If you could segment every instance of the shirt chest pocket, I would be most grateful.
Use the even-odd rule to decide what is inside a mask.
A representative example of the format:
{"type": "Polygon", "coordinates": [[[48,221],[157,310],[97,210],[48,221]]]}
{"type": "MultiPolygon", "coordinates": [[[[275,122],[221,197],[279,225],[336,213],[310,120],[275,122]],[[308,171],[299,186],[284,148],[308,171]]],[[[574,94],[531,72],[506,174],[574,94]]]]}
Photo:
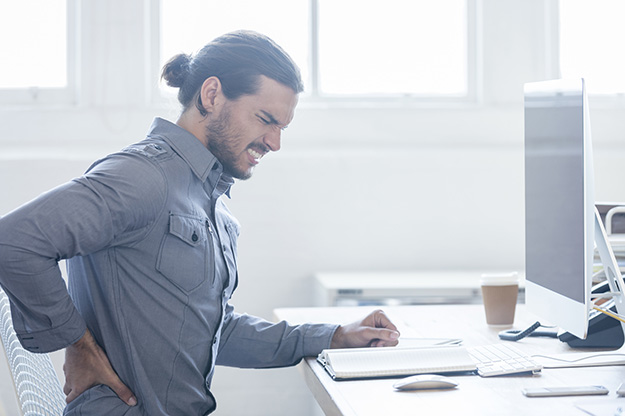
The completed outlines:
{"type": "Polygon", "coordinates": [[[202,284],[207,278],[210,272],[207,259],[209,243],[204,218],[171,213],[169,217],[168,231],[162,241],[156,267],[166,278],[185,292],[190,292],[202,284]]]}

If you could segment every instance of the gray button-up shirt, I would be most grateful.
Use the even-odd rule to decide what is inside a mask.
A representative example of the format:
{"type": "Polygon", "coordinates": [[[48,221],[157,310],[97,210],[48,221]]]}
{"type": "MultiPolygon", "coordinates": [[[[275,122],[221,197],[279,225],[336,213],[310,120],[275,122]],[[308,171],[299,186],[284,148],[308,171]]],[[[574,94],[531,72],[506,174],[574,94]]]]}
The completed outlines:
{"type": "Polygon", "coordinates": [[[222,200],[233,182],[213,155],[189,132],[165,120],[156,119],[146,139],[94,163],[83,176],[52,190],[0,219],[0,282],[11,299],[14,325],[21,342],[29,351],[46,352],[63,348],[79,339],[88,327],[107,354],[114,369],[139,399],[137,407],[129,408],[106,386],[95,386],[68,405],[65,414],[98,415],[203,415],[215,410],[215,401],[209,389],[215,364],[256,368],[294,365],[304,356],[317,354],[329,345],[336,326],[311,324],[292,326],[284,322],[274,324],[252,316],[237,314],[228,302],[237,284],[236,249],[239,225],[222,200]],[[69,296],[57,264],[59,259],[68,259],[69,296]]]}

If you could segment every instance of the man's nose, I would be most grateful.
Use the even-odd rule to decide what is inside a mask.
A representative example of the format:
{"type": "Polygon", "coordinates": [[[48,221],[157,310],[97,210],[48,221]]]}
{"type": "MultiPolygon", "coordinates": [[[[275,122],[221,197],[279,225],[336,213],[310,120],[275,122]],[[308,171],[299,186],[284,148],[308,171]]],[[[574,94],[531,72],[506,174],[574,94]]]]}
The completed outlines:
{"type": "Polygon", "coordinates": [[[276,129],[269,132],[265,135],[264,140],[265,145],[269,147],[270,150],[275,152],[281,149],[281,129],[276,129]]]}

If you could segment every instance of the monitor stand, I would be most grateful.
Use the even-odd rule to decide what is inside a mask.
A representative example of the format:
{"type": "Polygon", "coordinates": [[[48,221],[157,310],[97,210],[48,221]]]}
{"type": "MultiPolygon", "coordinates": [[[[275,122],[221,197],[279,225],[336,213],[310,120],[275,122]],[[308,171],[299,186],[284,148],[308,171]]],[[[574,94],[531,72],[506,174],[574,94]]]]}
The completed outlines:
{"type": "MultiPolygon", "coordinates": [[[[578,353],[555,354],[551,356],[536,356],[537,360],[541,362],[545,368],[579,367],[609,365],[625,365],[625,347],[622,343],[623,333],[625,333],[625,322],[619,320],[620,330],[618,326],[613,326],[614,336],[620,336],[620,347],[613,351],[602,351],[578,353]]],[[[614,303],[616,314],[625,314],[625,292],[621,289],[625,287],[619,267],[610,244],[598,210],[595,208],[595,243],[606,275],[609,288],[609,293],[614,303]]],[[[595,347],[619,347],[612,344],[615,340],[611,340],[610,345],[591,345],[595,347]]],[[[571,345],[576,347],[583,346],[583,340],[579,340],[582,342],[571,345]]]]}
{"type": "MultiPolygon", "coordinates": [[[[610,290],[612,293],[617,313],[625,314],[625,300],[624,283],[622,275],[613,251],[610,245],[605,228],[601,220],[599,212],[595,208],[595,243],[606,275],[610,290]]],[[[625,322],[620,321],[623,329],[625,329],[625,322]]]]}
{"type": "MultiPolygon", "coordinates": [[[[620,347],[625,343],[625,338],[622,326],[620,321],[604,313],[594,310],[589,311],[587,334],[586,338],[582,339],[568,332],[561,332],[557,336],[561,341],[566,343],[572,348],[604,348],[615,349],[620,347]]],[[[592,296],[600,301],[602,295],[606,293],[611,296],[610,288],[607,280],[592,287],[592,296]]],[[[604,310],[606,310],[613,314],[617,312],[613,299],[604,299],[600,306],[604,310]]]]}

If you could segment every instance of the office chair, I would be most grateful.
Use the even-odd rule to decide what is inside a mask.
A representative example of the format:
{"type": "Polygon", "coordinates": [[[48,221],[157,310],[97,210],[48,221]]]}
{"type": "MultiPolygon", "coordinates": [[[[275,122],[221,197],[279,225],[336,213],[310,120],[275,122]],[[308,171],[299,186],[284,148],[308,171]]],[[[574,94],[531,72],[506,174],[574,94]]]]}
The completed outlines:
{"type": "Polygon", "coordinates": [[[23,416],[61,416],[66,405],[65,397],[50,358],[47,354],[34,354],[29,352],[22,347],[15,333],[12,323],[9,300],[5,292],[0,287],[0,334],[12,376],[15,389],[21,410],[23,416]]]}

